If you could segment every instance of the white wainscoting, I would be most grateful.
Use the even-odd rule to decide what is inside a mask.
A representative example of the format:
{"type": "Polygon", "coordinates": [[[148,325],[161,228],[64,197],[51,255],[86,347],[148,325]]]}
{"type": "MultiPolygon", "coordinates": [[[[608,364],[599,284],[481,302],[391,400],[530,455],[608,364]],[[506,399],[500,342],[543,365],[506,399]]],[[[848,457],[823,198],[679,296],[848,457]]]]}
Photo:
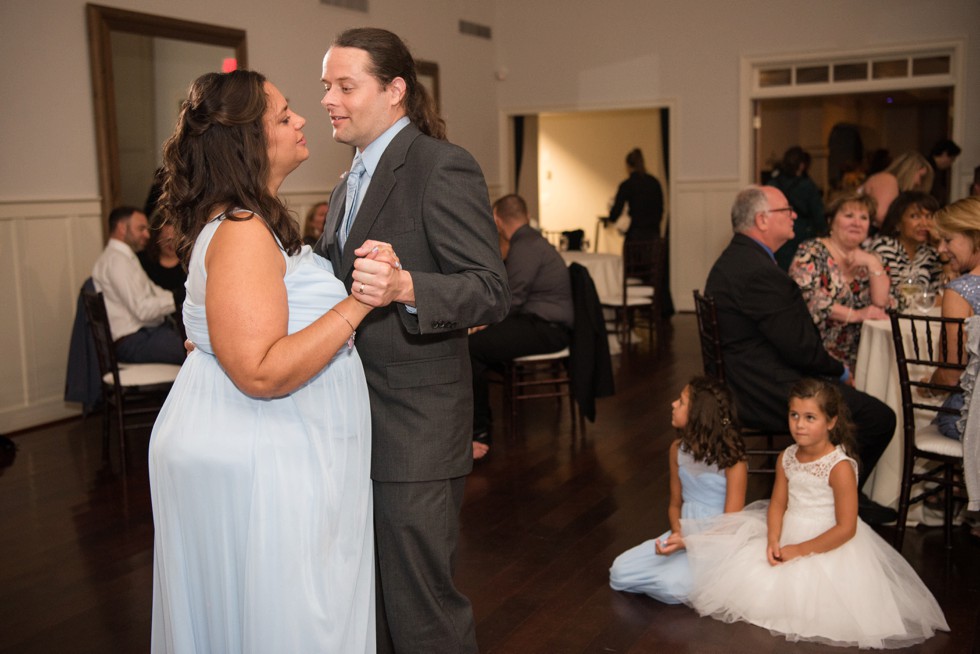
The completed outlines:
{"type": "Polygon", "coordinates": [[[736,195],[743,185],[736,179],[702,180],[675,180],[672,184],[670,275],[671,279],[671,295],[678,311],[694,311],[692,291],[703,287],[711,266],[732,238],[730,209],[736,195]]]}
{"type": "Polygon", "coordinates": [[[0,359],[0,434],[79,414],[79,405],[65,403],[63,398],[69,340],[79,291],[103,247],[101,207],[98,199],[0,203],[0,359]]]}
{"type": "MultiPolygon", "coordinates": [[[[25,202],[0,202],[0,363],[0,433],[7,433],[80,414],[80,406],[63,400],[69,342],[79,290],[104,246],[101,207],[98,199],[25,202]]],[[[284,194],[284,198],[302,226],[308,208],[328,197],[328,190],[284,194]]]]}

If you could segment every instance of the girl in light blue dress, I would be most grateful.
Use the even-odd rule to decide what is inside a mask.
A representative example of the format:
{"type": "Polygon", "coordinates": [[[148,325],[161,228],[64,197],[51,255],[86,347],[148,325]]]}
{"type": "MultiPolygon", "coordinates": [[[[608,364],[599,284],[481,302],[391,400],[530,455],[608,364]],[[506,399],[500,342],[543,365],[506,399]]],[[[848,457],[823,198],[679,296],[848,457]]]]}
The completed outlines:
{"type": "Polygon", "coordinates": [[[679,398],[673,402],[671,423],[678,431],[680,437],[672,443],[669,453],[670,473],[670,500],[668,515],[671,529],[654,540],[649,540],[617,556],[610,570],[610,585],[614,590],[645,594],[663,603],[676,604],[685,602],[691,589],[691,578],[680,520],[705,520],[726,512],[740,511],[744,505],[747,482],[747,467],[743,442],[736,425],[734,400],[725,386],[710,377],[695,377],[682,391],[679,398]]]}

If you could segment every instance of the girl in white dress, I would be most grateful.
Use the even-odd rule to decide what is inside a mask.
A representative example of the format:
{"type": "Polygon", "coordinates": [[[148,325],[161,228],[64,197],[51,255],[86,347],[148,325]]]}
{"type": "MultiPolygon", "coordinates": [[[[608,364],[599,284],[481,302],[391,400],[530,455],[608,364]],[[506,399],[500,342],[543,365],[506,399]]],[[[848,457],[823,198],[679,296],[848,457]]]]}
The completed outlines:
{"type": "Polygon", "coordinates": [[[807,378],[795,385],[790,394],[789,428],[796,443],[780,454],[771,502],[750,504],[742,513],[724,516],[698,533],[687,533],[686,541],[695,584],[688,601],[699,613],[730,622],[741,620],[763,627],[792,641],[807,640],[835,645],[880,648],[906,647],[949,628],[938,604],[908,563],[857,516],[857,470],[846,407],[835,385],[807,378]]]}
{"type": "Polygon", "coordinates": [[[681,437],[672,443],[669,453],[670,477],[670,502],[667,515],[672,529],[653,540],[649,540],[625,552],[616,558],[610,570],[610,586],[615,590],[646,594],[664,603],[675,604],[684,602],[692,585],[681,528],[681,520],[707,519],[725,512],[739,511],[744,507],[747,479],[747,469],[743,443],[735,422],[735,404],[730,392],[724,385],[708,377],[696,377],[690,382],[672,404],[671,423],[681,437]]]}

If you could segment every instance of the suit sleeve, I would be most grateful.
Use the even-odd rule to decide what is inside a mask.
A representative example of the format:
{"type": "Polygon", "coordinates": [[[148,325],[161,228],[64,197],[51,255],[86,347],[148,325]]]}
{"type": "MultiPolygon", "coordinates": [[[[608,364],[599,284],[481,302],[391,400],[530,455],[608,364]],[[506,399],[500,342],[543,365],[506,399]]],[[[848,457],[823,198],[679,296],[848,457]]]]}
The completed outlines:
{"type": "Polygon", "coordinates": [[[781,273],[777,275],[759,275],[754,277],[750,285],[741,295],[742,310],[757,322],[759,329],[777,351],[781,359],[805,374],[839,377],[843,372],[843,364],[835,359],[826,351],[799,289],[791,279],[781,273]]]}
{"type": "Polygon", "coordinates": [[[439,272],[412,271],[417,313],[413,316],[402,307],[399,312],[406,328],[412,333],[437,333],[499,322],[506,316],[510,306],[510,294],[490,210],[487,188],[482,172],[472,156],[460,147],[439,147],[437,158],[427,177],[422,198],[422,219],[428,246],[439,272]]]}

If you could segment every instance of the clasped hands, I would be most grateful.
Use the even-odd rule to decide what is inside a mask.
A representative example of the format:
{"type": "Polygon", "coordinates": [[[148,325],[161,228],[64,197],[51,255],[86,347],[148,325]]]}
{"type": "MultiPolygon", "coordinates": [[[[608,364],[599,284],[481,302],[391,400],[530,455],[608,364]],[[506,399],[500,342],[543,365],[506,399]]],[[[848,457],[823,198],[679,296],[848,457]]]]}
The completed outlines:
{"type": "Polygon", "coordinates": [[[354,298],[363,303],[375,307],[382,307],[397,301],[409,304],[414,304],[414,297],[408,292],[412,287],[410,274],[402,269],[399,259],[390,243],[368,240],[354,251],[356,258],[354,262],[353,281],[351,291],[354,298]]]}
{"type": "Polygon", "coordinates": [[[658,555],[670,555],[680,550],[685,549],[685,545],[682,535],[675,532],[665,538],[655,540],[655,550],[658,555]]]}

